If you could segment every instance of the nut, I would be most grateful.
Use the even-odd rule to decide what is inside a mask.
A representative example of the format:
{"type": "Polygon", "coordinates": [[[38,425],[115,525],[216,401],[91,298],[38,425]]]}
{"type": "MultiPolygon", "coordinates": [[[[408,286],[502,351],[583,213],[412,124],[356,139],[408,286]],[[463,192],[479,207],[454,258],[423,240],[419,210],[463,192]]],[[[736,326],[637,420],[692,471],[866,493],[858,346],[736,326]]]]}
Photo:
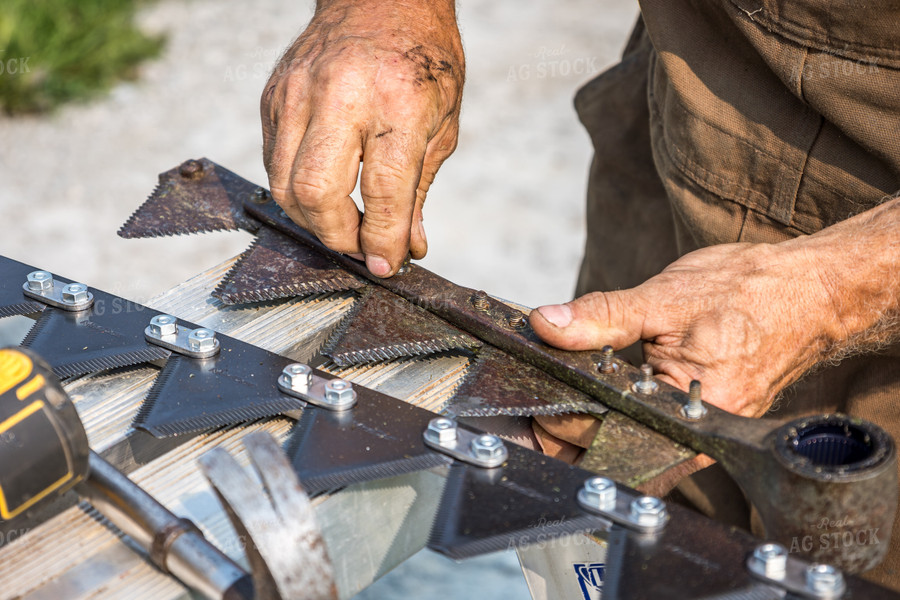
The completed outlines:
{"type": "Polygon", "coordinates": [[[664,502],[657,498],[649,496],[644,496],[631,502],[631,518],[639,525],[650,527],[658,526],[665,522],[667,515],[666,507],[664,502]]]}
{"type": "Polygon", "coordinates": [[[169,315],[157,315],[151,319],[149,326],[149,330],[152,335],[160,337],[176,334],[177,332],[176,317],[169,315]]]}
{"type": "Polygon", "coordinates": [[[783,579],[786,573],[787,551],[782,545],[774,543],[767,543],[756,547],[752,556],[759,568],[765,576],[774,579],[783,579]]]}
{"type": "Polygon", "coordinates": [[[813,564],[807,568],[806,575],[806,583],[809,590],[816,593],[828,593],[832,594],[841,591],[844,587],[844,582],[842,572],[835,567],[827,564],[813,564]]]}
{"type": "Polygon", "coordinates": [[[27,283],[29,290],[40,292],[49,290],[53,288],[53,278],[50,272],[44,271],[35,271],[27,274],[27,283]]]}
{"type": "Polygon", "coordinates": [[[294,363],[286,366],[283,371],[282,375],[286,383],[292,390],[303,393],[307,392],[311,383],[312,375],[312,370],[308,365],[299,363],[294,363]]]}
{"type": "Polygon", "coordinates": [[[497,459],[503,456],[505,449],[503,443],[498,436],[488,434],[482,434],[473,439],[470,446],[473,454],[477,459],[484,461],[489,461],[497,459]]]}
{"type": "Polygon", "coordinates": [[[445,417],[438,417],[431,420],[428,425],[428,430],[439,443],[444,443],[453,441],[457,439],[457,424],[452,420],[445,417]]]}
{"type": "Polygon", "coordinates": [[[64,303],[71,304],[80,304],[88,301],[89,297],[86,285],[79,283],[70,283],[63,287],[61,295],[64,303]]]}
{"type": "Polygon", "coordinates": [[[196,352],[204,352],[212,350],[216,348],[215,332],[206,328],[199,328],[192,331],[188,337],[188,346],[191,351],[196,352]]]}
{"type": "Polygon", "coordinates": [[[617,490],[615,482],[605,477],[593,477],[585,481],[583,488],[579,496],[583,503],[593,508],[605,511],[610,511],[614,509],[616,502],[617,490]]]}
{"type": "Polygon", "coordinates": [[[339,406],[350,404],[355,400],[356,394],[351,383],[341,379],[334,379],[327,382],[324,387],[325,393],[325,400],[331,404],[339,406]]]}

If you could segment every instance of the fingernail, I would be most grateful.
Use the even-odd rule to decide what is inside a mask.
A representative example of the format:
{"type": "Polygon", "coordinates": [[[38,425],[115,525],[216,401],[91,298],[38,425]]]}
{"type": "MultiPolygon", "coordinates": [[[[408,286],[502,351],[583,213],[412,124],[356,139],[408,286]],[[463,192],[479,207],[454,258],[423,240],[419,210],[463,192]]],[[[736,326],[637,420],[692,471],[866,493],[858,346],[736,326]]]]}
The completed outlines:
{"type": "Polygon", "coordinates": [[[371,273],[379,277],[385,277],[390,273],[391,267],[387,260],[381,257],[372,255],[367,255],[365,259],[367,267],[371,273]]]}
{"type": "Polygon", "coordinates": [[[349,253],[348,256],[357,260],[361,261],[365,260],[365,255],[362,253],[349,253]]]}
{"type": "Polygon", "coordinates": [[[565,328],[572,322],[573,316],[571,309],[568,305],[563,304],[561,305],[550,305],[539,307],[538,310],[542,317],[557,327],[561,328],[565,328]]]}

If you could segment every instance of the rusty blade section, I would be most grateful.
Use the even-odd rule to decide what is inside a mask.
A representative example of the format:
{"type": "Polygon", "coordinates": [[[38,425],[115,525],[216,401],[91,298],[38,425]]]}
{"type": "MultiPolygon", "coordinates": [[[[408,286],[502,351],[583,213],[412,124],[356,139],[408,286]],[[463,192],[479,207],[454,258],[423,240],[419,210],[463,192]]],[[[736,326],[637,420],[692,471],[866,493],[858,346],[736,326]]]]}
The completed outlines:
{"type": "Polygon", "coordinates": [[[159,175],[159,183],[145,203],[131,216],[117,233],[124,238],[141,238],[226,230],[244,229],[254,231],[258,228],[258,223],[246,215],[242,207],[244,201],[259,202],[270,201],[267,191],[202,157],[198,160],[187,160],[178,167],[159,175]]]}
{"type": "Polygon", "coordinates": [[[227,274],[212,295],[228,305],[268,301],[282,298],[355,289],[365,286],[363,282],[339,267],[322,255],[273,230],[263,228],[254,242],[227,274]]]}
{"type": "Polygon", "coordinates": [[[382,288],[370,285],[365,291],[362,298],[333,333],[322,352],[341,367],[407,357],[421,356],[443,351],[477,348],[481,345],[480,341],[456,328],[425,310],[382,288]]]}
{"type": "Polygon", "coordinates": [[[517,416],[552,415],[571,413],[605,413],[607,408],[589,396],[547,375],[542,371],[486,344],[479,352],[478,360],[456,392],[445,412],[456,416],[483,417],[502,415],[517,416]]]}

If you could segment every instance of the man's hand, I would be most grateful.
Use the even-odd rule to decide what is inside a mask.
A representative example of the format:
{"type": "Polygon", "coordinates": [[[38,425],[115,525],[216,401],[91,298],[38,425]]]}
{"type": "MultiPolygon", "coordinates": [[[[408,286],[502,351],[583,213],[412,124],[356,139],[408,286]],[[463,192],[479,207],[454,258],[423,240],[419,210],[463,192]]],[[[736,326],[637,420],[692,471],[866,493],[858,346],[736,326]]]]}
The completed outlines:
{"type": "Polygon", "coordinates": [[[370,272],[384,278],[395,273],[409,251],[415,259],[425,256],[427,245],[422,219],[422,204],[439,167],[456,148],[464,63],[452,0],[415,3],[383,1],[321,0],[309,26],[285,54],[265,87],[261,102],[265,162],[273,198],[295,222],[313,231],[328,248],[344,253],[364,255],[370,272]],[[362,221],[351,196],[363,161],[360,190],[366,210],[362,221]]]}
{"type": "MultiPolygon", "coordinates": [[[[608,344],[619,350],[642,339],[645,361],[653,366],[660,379],[686,391],[692,379],[703,382],[703,399],[727,411],[755,418],[766,412],[776,395],[816,363],[840,333],[832,300],[813,260],[814,255],[798,245],[730,244],[705,248],[682,257],[657,275],[635,289],[589,294],[564,305],[544,306],[533,312],[530,321],[538,335],[553,346],[573,350],[598,349],[608,344]]],[[[543,429],[560,440],[583,448],[585,433],[596,427],[590,417],[562,419],[538,418],[543,429]]],[[[556,442],[570,454],[573,448],[556,442]]]]}

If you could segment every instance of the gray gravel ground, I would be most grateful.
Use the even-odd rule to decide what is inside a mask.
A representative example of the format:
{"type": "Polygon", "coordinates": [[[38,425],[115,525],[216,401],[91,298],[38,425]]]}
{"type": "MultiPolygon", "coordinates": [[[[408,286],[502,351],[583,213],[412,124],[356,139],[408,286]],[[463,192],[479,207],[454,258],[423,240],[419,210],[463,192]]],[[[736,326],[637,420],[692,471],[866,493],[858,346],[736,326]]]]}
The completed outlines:
{"type": "MultiPolygon", "coordinates": [[[[251,236],[235,233],[149,240],[120,240],[114,233],[153,188],[157,174],[190,157],[206,156],[252,180],[265,184],[257,100],[272,64],[312,14],[312,4],[283,1],[196,0],[189,2],[162,1],[147,8],[140,18],[147,29],[167,32],[169,39],[164,57],[145,66],[138,82],[119,85],[108,97],[86,105],[67,107],[49,117],[0,118],[0,253],[141,302],[244,249],[251,236]]],[[[584,238],[583,199],[591,146],[572,109],[571,97],[579,85],[615,61],[637,12],[636,3],[607,0],[565,0],[527,3],[515,0],[468,0],[460,3],[460,21],[468,57],[467,80],[459,148],[439,173],[424,211],[431,252],[422,264],[453,281],[531,306],[570,298],[584,238]]],[[[366,591],[363,598],[408,598],[421,596],[424,582],[430,596],[527,598],[512,552],[460,564],[424,552],[366,591]]]]}

